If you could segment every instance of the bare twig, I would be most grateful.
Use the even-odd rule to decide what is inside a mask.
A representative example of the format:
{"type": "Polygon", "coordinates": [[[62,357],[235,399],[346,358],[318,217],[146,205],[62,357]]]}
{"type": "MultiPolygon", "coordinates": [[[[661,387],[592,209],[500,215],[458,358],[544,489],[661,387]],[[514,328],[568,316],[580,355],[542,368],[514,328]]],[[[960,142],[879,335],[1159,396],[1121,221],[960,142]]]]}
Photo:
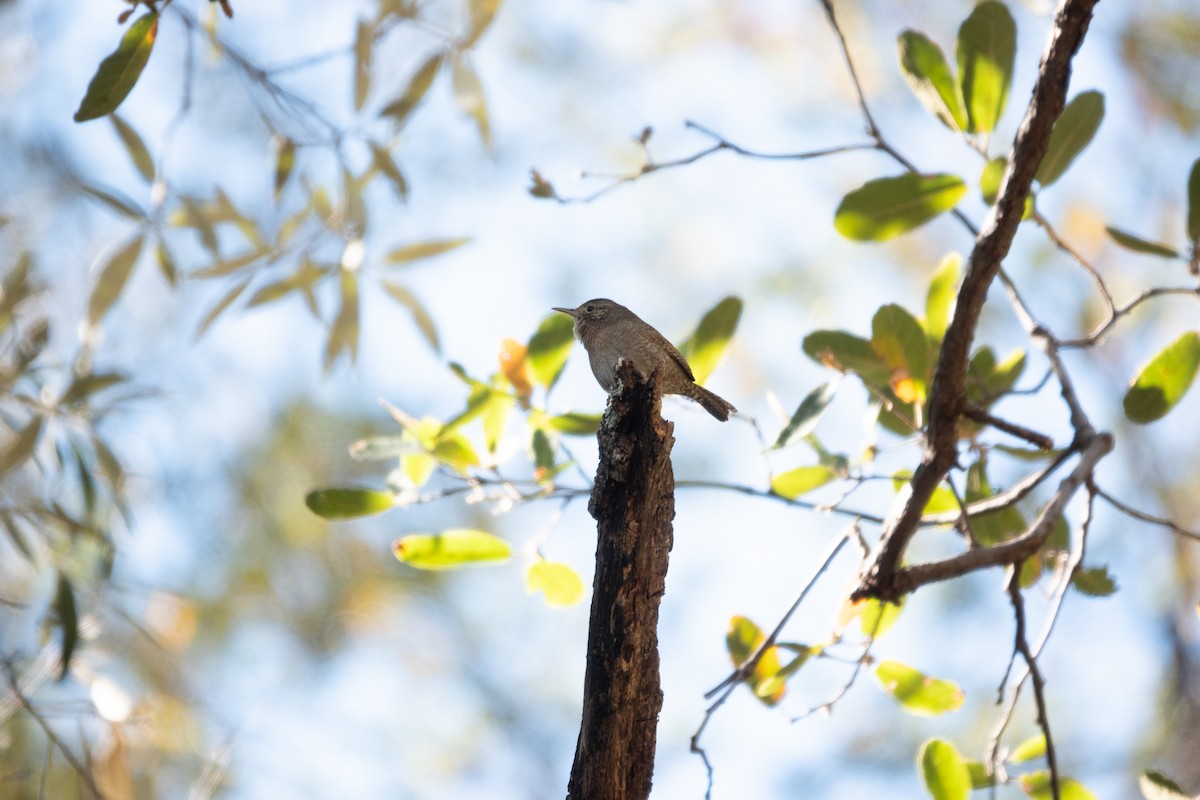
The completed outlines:
{"type": "Polygon", "coordinates": [[[1063,348],[1085,348],[1101,343],[1114,326],[1122,319],[1145,302],[1159,297],[1171,295],[1185,295],[1200,300],[1200,287],[1156,287],[1145,291],[1123,306],[1111,309],[1108,318],[1097,326],[1088,336],[1082,338],[1061,340],[1058,345],[1063,348]]]}
{"type": "Polygon", "coordinates": [[[1168,518],[1157,516],[1135,509],[1097,486],[1095,492],[1097,496],[1103,499],[1119,511],[1137,520],[1168,528],[1175,533],[1190,539],[1200,541],[1200,531],[1188,529],[1168,518]]]}
{"type": "Polygon", "coordinates": [[[1061,251],[1069,256],[1090,276],[1104,300],[1107,310],[1110,315],[1115,311],[1115,304],[1111,294],[1103,278],[1095,267],[1072,245],[1061,237],[1048,220],[1035,209],[1032,215],[1033,221],[1042,229],[1053,244],[1061,251]]]}
{"type": "Polygon", "coordinates": [[[1008,588],[1008,592],[1014,612],[1015,627],[1014,638],[1014,649],[1020,653],[1026,665],[1033,686],[1037,716],[1037,722],[1043,733],[1045,743],[1051,794],[1053,800],[1059,800],[1060,796],[1059,775],[1056,752],[1050,728],[1044,693],[1044,680],[1037,662],[1036,655],[1032,652],[1025,633],[1026,627],[1023,596],[1020,587],[1021,562],[1017,562],[1012,568],[1008,588]]]}
{"type": "Polygon", "coordinates": [[[985,409],[977,406],[968,406],[963,409],[964,416],[982,424],[990,426],[1016,437],[1024,440],[1044,450],[1053,450],[1054,442],[1050,436],[1034,431],[1029,428],[1008,421],[993,415],[985,409]]]}

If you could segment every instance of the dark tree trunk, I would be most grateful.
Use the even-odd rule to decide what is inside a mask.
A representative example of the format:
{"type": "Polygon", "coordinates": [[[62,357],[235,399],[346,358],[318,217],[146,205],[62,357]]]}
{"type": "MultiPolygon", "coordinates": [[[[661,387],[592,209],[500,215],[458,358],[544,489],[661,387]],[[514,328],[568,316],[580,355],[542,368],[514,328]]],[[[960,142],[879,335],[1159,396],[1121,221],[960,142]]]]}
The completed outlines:
{"type": "Polygon", "coordinates": [[[660,402],[651,380],[641,385],[634,371],[624,363],[617,368],[622,389],[611,397],[598,435],[600,460],[588,510],[599,524],[593,599],[591,608],[581,727],[567,793],[572,800],[626,800],[648,797],[651,788],[658,718],[663,697],[660,685],[657,627],[659,604],[664,591],[674,516],[674,479],[670,459],[673,426],[660,416],[660,402]]]}

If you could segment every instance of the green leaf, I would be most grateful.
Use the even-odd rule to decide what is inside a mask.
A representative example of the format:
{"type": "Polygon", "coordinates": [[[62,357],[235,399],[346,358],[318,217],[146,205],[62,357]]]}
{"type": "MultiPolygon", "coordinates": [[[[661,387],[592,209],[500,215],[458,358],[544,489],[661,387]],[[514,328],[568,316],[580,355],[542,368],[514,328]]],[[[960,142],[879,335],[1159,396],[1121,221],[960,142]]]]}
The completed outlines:
{"type": "Polygon", "coordinates": [[[535,475],[540,479],[546,476],[554,467],[554,447],[549,436],[543,428],[533,428],[531,442],[535,465],[535,475]]]}
{"type": "Polygon", "coordinates": [[[870,181],[844,197],[835,214],[834,226],[843,236],[856,241],[883,241],[916,228],[955,206],[966,192],[966,185],[960,177],[949,174],[928,175],[912,173],[870,181]]]}
{"type": "Polygon", "coordinates": [[[968,398],[971,402],[990,405],[997,399],[1011,390],[1023,372],[1026,359],[1025,352],[1018,348],[1007,355],[1003,361],[997,363],[995,353],[990,347],[983,346],[973,354],[968,365],[967,378],[967,388],[968,398]]]}
{"type": "Polygon", "coordinates": [[[437,256],[458,248],[470,242],[470,237],[457,237],[455,238],[423,241],[401,246],[394,249],[385,256],[385,260],[392,264],[404,264],[437,256]]]}
{"type": "MultiPolygon", "coordinates": [[[[981,195],[985,203],[992,205],[996,202],[1007,165],[1007,157],[1001,156],[987,161],[982,171],[979,182],[981,195]]],[[[1021,219],[1026,220],[1032,217],[1034,206],[1034,194],[1031,190],[1024,203],[1024,207],[1021,219]]]]}
{"type": "Polygon", "coordinates": [[[1072,576],[1071,581],[1074,588],[1082,594],[1093,597],[1106,597],[1115,593],[1117,589],[1116,581],[1110,574],[1106,566],[1090,568],[1078,568],[1072,576]]]}
{"type": "Polygon", "coordinates": [[[96,326],[119,297],[140,254],[143,242],[143,236],[138,234],[110,256],[100,269],[89,299],[87,314],[89,325],[96,326]]]}
{"type": "Polygon", "coordinates": [[[397,195],[402,201],[407,200],[409,191],[407,181],[402,172],[386,149],[375,142],[368,142],[372,153],[372,162],[375,169],[386,177],[392,185],[397,195]]]}
{"type": "Polygon", "coordinates": [[[811,391],[802,401],[787,424],[781,431],[771,449],[780,449],[807,436],[814,430],[836,393],[837,381],[822,384],[811,391]]]}
{"type": "Polygon", "coordinates": [[[397,125],[402,125],[427,93],[443,62],[444,53],[439,52],[427,58],[425,62],[420,66],[403,91],[397,98],[390,102],[380,111],[380,116],[391,116],[397,125]]]}
{"type": "Polygon", "coordinates": [[[329,488],[310,491],[305,498],[306,506],[314,513],[326,519],[347,519],[375,515],[391,509],[394,505],[395,497],[391,492],[386,491],[358,488],[329,488]]]}
{"type": "Polygon", "coordinates": [[[40,439],[44,424],[44,417],[40,414],[32,417],[17,436],[0,455],[0,477],[2,477],[29,459],[33,454],[40,439]]]}
{"type": "Polygon", "coordinates": [[[575,605],[582,599],[584,588],[583,582],[577,572],[565,563],[548,561],[538,558],[528,569],[525,576],[526,590],[531,594],[542,591],[547,605],[552,608],[563,608],[575,605]]]}
{"type": "Polygon", "coordinates": [[[593,435],[598,431],[603,417],[599,414],[592,414],[573,412],[554,416],[547,419],[547,424],[555,430],[568,435],[593,435]]]}
{"type": "Polygon", "coordinates": [[[890,381],[891,372],[872,347],[868,340],[843,331],[827,330],[817,330],[805,337],[802,343],[802,349],[810,358],[828,368],[844,373],[848,372],[857,374],[866,382],[877,387],[887,387],[890,381]]]}
{"type": "Polygon", "coordinates": [[[360,111],[363,107],[370,90],[372,54],[374,38],[374,26],[365,19],[360,19],[357,24],[354,48],[354,78],[353,95],[354,111],[360,111]]]}
{"type": "Polygon", "coordinates": [[[472,529],[452,529],[436,534],[411,534],[396,540],[393,544],[393,553],[402,562],[419,569],[436,570],[454,569],[465,566],[488,564],[507,560],[510,556],[510,547],[506,541],[490,533],[472,529]]]}
{"type": "Polygon", "coordinates": [[[1069,102],[1056,122],[1050,137],[1046,153],[1034,177],[1044,187],[1050,185],[1063,175],[1074,160],[1090,142],[1099,128],[1104,115],[1104,99],[1102,93],[1094,90],[1079,94],[1069,102]]]}
{"type": "Polygon", "coordinates": [[[76,122],[84,122],[113,112],[123,101],[135,85],[149,58],[156,39],[158,24],[158,13],[150,12],[145,14],[132,24],[123,36],[116,50],[102,61],[92,79],[79,108],[73,117],[76,122]]]}
{"type": "Polygon", "coordinates": [[[804,494],[830,482],[837,477],[835,473],[830,467],[824,465],[799,467],[771,477],[771,491],[782,497],[793,500],[804,494]]]}
{"type": "Polygon", "coordinates": [[[117,114],[113,113],[110,118],[113,123],[117,133],[140,175],[148,182],[154,181],[155,168],[153,160],[147,148],[142,139],[135,129],[126,122],[117,114]]]}
{"type": "MultiPolygon", "coordinates": [[[[753,672],[747,679],[747,685],[759,700],[768,706],[774,706],[781,701],[787,688],[782,681],[770,680],[780,673],[781,665],[778,646],[771,646],[762,654],[753,672]]],[[[731,618],[726,637],[726,645],[732,662],[735,667],[741,667],[764,642],[765,636],[759,627],[751,620],[742,616],[735,616],[731,618]]]]}
{"type": "Polygon", "coordinates": [[[556,383],[565,365],[573,344],[573,319],[557,311],[542,320],[527,344],[526,359],[535,381],[548,389],[556,383]]]}
{"type": "MultiPolygon", "coordinates": [[[[991,546],[1010,539],[1024,531],[1027,526],[1025,518],[1014,505],[1002,509],[969,517],[972,535],[978,543],[985,546],[991,546]]],[[[987,476],[985,463],[981,458],[968,467],[965,500],[968,505],[995,495],[987,476]]]]}
{"type": "Polygon", "coordinates": [[[1014,764],[1022,763],[1041,758],[1046,755],[1046,742],[1044,734],[1038,734],[1018,744],[1009,754],[1007,761],[1014,764]]]}
{"type": "Polygon", "coordinates": [[[1159,772],[1152,770],[1145,770],[1139,778],[1139,787],[1145,800],[1192,800],[1191,796],[1186,793],[1175,781],[1159,772]]]}
{"type": "Polygon", "coordinates": [[[876,675],[885,691],[892,695],[909,713],[922,716],[932,716],[955,710],[963,704],[964,694],[956,684],[940,679],[932,678],[913,668],[895,661],[888,660],[880,663],[876,669],[876,675]]]}
{"type": "Polygon", "coordinates": [[[402,286],[386,279],[381,279],[380,283],[387,295],[408,310],[419,330],[434,351],[440,354],[440,339],[434,320],[425,307],[412,293],[402,286]]]}
{"type": "Polygon", "coordinates": [[[1194,162],[1190,172],[1187,187],[1187,203],[1188,207],[1186,228],[1188,238],[1195,247],[1200,246],[1200,158],[1194,162]]]}
{"type": "Polygon", "coordinates": [[[1200,333],[1188,332],[1162,350],[1141,368],[1130,384],[1123,401],[1125,416],[1132,422],[1143,424],[1160,419],[1176,406],[1193,383],[1200,363],[1200,333]]]}
{"type": "Polygon", "coordinates": [[[904,77],[919,101],[951,130],[965,130],[967,126],[967,117],[959,89],[941,48],[923,34],[912,30],[905,30],[898,38],[899,61],[904,77]]]}
{"type": "Polygon", "coordinates": [[[989,788],[995,785],[996,781],[994,776],[989,774],[987,765],[980,761],[976,760],[969,760],[965,762],[970,776],[972,789],[978,789],[989,788]]]}
{"type": "Polygon", "coordinates": [[[330,328],[326,344],[324,358],[324,369],[328,372],[343,353],[347,354],[352,363],[356,358],[360,331],[359,318],[359,305],[357,272],[351,270],[341,269],[341,306],[330,328]]]}
{"type": "Polygon", "coordinates": [[[290,138],[284,137],[276,137],[276,149],[273,190],[277,200],[280,196],[294,170],[296,154],[296,142],[290,138]]]}
{"type": "Polygon", "coordinates": [[[1016,44],[1016,27],[1010,12],[1003,4],[994,0],[986,0],[976,7],[958,30],[957,57],[961,92],[968,118],[967,132],[984,133],[992,131],[1003,114],[1010,88],[1016,44]]]}
{"type": "Polygon", "coordinates": [[[1168,258],[1181,258],[1181,254],[1176,250],[1168,245],[1146,239],[1111,226],[1106,226],[1105,230],[1114,241],[1119,245],[1134,252],[1168,258]]]}
{"type": "Polygon", "coordinates": [[[862,602],[858,612],[861,632],[866,636],[877,638],[881,637],[895,624],[903,609],[903,599],[897,603],[886,602],[873,598],[868,598],[862,602]]]}
{"type": "Polygon", "coordinates": [[[919,323],[907,310],[896,304],[887,304],[878,309],[872,320],[871,346],[891,372],[889,384],[898,397],[905,403],[924,403],[931,370],[931,357],[929,343],[926,333],[919,323]]]}
{"type": "MultiPolygon", "coordinates": [[[[952,490],[943,483],[937,486],[923,510],[923,514],[940,514],[948,512],[956,512],[962,510],[952,490]]],[[[912,477],[911,471],[905,470],[900,470],[892,474],[893,489],[898,493],[908,485],[912,477]]]]}
{"type": "MultiPolygon", "coordinates": [[[[1054,795],[1051,789],[1050,776],[1049,771],[1039,771],[1022,775],[1019,779],[1020,787],[1032,800],[1052,800],[1054,795]]],[[[1080,783],[1070,778],[1060,778],[1058,800],[1095,800],[1095,795],[1080,783]]]]}
{"type": "Polygon", "coordinates": [[[719,302],[703,316],[695,331],[680,349],[692,370],[696,383],[703,384],[718,364],[738,324],[744,306],[740,298],[729,296],[719,302]]]}
{"type": "Polygon", "coordinates": [[[961,272],[962,256],[953,252],[946,255],[939,264],[931,280],[927,294],[924,326],[926,334],[931,342],[940,343],[944,337],[956,300],[958,284],[961,272]]]}
{"type": "Polygon", "coordinates": [[[923,743],[917,754],[917,765],[925,784],[926,788],[933,800],[967,800],[971,787],[971,777],[966,764],[952,743],[943,739],[930,739],[923,743]]]}
{"type": "Polygon", "coordinates": [[[79,640],[79,618],[73,588],[68,578],[60,570],[58,577],[56,593],[53,606],[63,633],[60,657],[58,680],[63,681],[69,673],[70,663],[79,640]]]}

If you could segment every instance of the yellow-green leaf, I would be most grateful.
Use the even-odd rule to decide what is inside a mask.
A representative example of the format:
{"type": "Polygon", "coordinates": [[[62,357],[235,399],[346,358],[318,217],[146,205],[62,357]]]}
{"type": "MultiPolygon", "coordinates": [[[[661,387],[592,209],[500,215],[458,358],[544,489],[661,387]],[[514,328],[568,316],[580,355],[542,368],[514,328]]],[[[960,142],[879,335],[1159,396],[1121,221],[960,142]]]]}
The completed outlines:
{"type": "Polygon", "coordinates": [[[310,491],[305,498],[306,506],[314,513],[326,519],[347,519],[375,515],[391,509],[394,505],[395,497],[391,492],[350,487],[348,488],[332,488],[310,491]]]}
{"type": "Polygon", "coordinates": [[[836,474],[830,467],[823,465],[803,466],[772,476],[771,481],[771,488],[772,492],[782,497],[793,500],[806,493],[816,489],[830,482],[836,478],[836,474]]]}
{"type": "Polygon", "coordinates": [[[370,90],[371,68],[374,33],[374,26],[365,19],[360,19],[357,26],[354,50],[355,57],[354,70],[353,103],[355,111],[360,111],[365,103],[370,90]]]}
{"type": "Polygon", "coordinates": [[[546,421],[551,428],[567,435],[592,435],[596,433],[600,426],[602,418],[600,414],[591,414],[575,412],[571,412],[550,417],[546,421]]]}
{"type": "Polygon", "coordinates": [[[117,49],[102,61],[92,79],[79,108],[73,117],[76,122],[84,122],[113,112],[123,101],[135,85],[151,54],[157,34],[158,14],[149,11],[132,24],[122,37],[117,49]]]}
{"type": "Polygon", "coordinates": [[[1099,91],[1087,91],[1078,95],[1069,102],[1056,122],[1050,137],[1046,153],[1035,175],[1036,180],[1044,187],[1056,181],[1090,142],[1099,128],[1104,115],[1104,97],[1099,91]]]}
{"type": "Polygon", "coordinates": [[[470,242],[470,237],[455,237],[457,238],[428,240],[400,246],[392,250],[385,256],[385,260],[392,264],[404,264],[437,256],[458,248],[470,242]]]}
{"type": "Polygon", "coordinates": [[[1117,591],[1117,583],[1105,566],[1090,568],[1078,568],[1071,578],[1071,584],[1076,590],[1085,595],[1093,597],[1108,597],[1117,591]]]}
{"type": "Polygon", "coordinates": [[[923,34],[912,30],[906,30],[898,37],[898,46],[900,65],[905,78],[920,102],[944,124],[953,130],[965,130],[967,126],[967,117],[959,89],[941,48],[923,34]]]}
{"type": "MultiPolygon", "coordinates": [[[[1050,775],[1049,771],[1039,771],[1022,775],[1019,779],[1021,789],[1033,800],[1051,800],[1054,796],[1051,788],[1050,775]]],[[[1096,800],[1095,795],[1079,782],[1070,778],[1060,778],[1058,800],[1096,800]]]]}
{"type": "Polygon", "coordinates": [[[573,318],[556,311],[542,320],[527,344],[526,359],[535,381],[548,389],[554,385],[561,374],[571,350],[573,339],[573,318]]]}
{"type": "MultiPolygon", "coordinates": [[[[786,690],[784,682],[770,680],[780,672],[781,666],[778,646],[772,646],[762,654],[753,672],[747,679],[747,685],[759,700],[772,707],[782,700],[786,690]]],[[[744,616],[733,616],[730,621],[726,638],[727,650],[735,667],[739,667],[747,661],[765,640],[764,634],[754,622],[744,616]]]]}
{"type": "Polygon", "coordinates": [[[440,52],[431,56],[420,66],[403,91],[398,97],[390,102],[381,110],[380,115],[392,117],[397,125],[403,124],[428,91],[443,62],[444,54],[440,52]]]}
{"type": "Polygon", "coordinates": [[[928,792],[934,800],[967,800],[972,787],[971,777],[966,764],[952,743],[943,739],[930,739],[923,743],[917,754],[917,764],[928,792]]]}
{"type": "Polygon", "coordinates": [[[946,255],[939,264],[931,280],[927,294],[924,327],[929,340],[939,344],[944,337],[956,300],[958,283],[961,272],[962,256],[953,252],[946,255]]]}
{"type": "Polygon", "coordinates": [[[1192,166],[1187,185],[1187,216],[1186,229],[1188,238],[1194,247],[1200,245],[1200,159],[1196,159],[1192,166]]]}
{"type": "Polygon", "coordinates": [[[246,278],[233,287],[216,303],[204,317],[199,324],[195,335],[198,340],[207,330],[226,309],[236,301],[249,285],[253,278],[246,278]]]}
{"type": "Polygon", "coordinates": [[[562,608],[575,605],[581,600],[584,590],[583,582],[577,572],[565,563],[549,561],[538,558],[528,569],[525,576],[526,588],[530,594],[542,592],[547,605],[553,608],[562,608]]]}
{"type": "Polygon", "coordinates": [[[139,173],[148,182],[153,182],[155,171],[154,162],[145,144],[137,131],[118,115],[113,113],[110,117],[121,141],[139,173]]]}
{"type": "Polygon", "coordinates": [[[1180,253],[1175,249],[1163,243],[1152,241],[1136,235],[1111,226],[1106,226],[1105,230],[1118,245],[1134,252],[1168,258],[1181,258],[1180,253]]]}
{"type": "Polygon", "coordinates": [[[703,316],[696,330],[681,349],[692,370],[696,383],[703,384],[718,364],[739,322],[743,307],[742,300],[730,295],[719,302],[703,316]]]}
{"type": "Polygon", "coordinates": [[[1134,423],[1144,424],[1160,419],[1176,406],[1193,383],[1200,363],[1200,332],[1187,332],[1162,350],[1141,368],[1131,382],[1124,397],[1123,404],[1125,416],[1134,423]]]}
{"type": "Polygon", "coordinates": [[[955,710],[963,704],[964,696],[960,688],[952,682],[930,677],[920,671],[896,661],[888,660],[880,663],[876,669],[876,676],[885,691],[892,695],[909,713],[922,716],[932,716],[955,710]]]}
{"type": "Polygon", "coordinates": [[[920,323],[906,310],[897,304],[887,304],[878,309],[872,320],[871,346],[891,372],[890,385],[902,402],[923,404],[931,369],[931,358],[928,338],[920,323]]]}
{"type": "Polygon", "coordinates": [[[836,393],[837,381],[822,384],[811,391],[802,401],[786,425],[781,431],[772,447],[774,449],[782,448],[809,435],[815,428],[836,393]]]}
{"type": "Polygon", "coordinates": [[[815,361],[831,369],[844,373],[849,372],[857,374],[867,383],[876,387],[888,387],[891,372],[871,346],[869,341],[848,332],[832,330],[818,330],[807,335],[802,342],[802,351],[815,361]]]}
{"type": "Polygon", "coordinates": [[[916,228],[957,205],[967,188],[963,180],[956,175],[907,173],[903,175],[870,181],[844,197],[835,214],[834,226],[839,233],[854,241],[884,241],[916,228]]]}
{"type": "Polygon", "coordinates": [[[495,563],[507,560],[510,556],[510,547],[506,541],[487,532],[471,529],[452,529],[436,534],[413,534],[402,537],[393,543],[393,553],[402,562],[419,569],[438,570],[452,569],[466,566],[495,563]]]}
{"type": "Polygon", "coordinates": [[[882,601],[875,598],[868,598],[863,601],[859,611],[860,627],[863,634],[870,637],[879,638],[894,626],[903,609],[903,599],[896,603],[882,601]]]}
{"type": "Polygon", "coordinates": [[[1191,795],[1187,794],[1175,781],[1163,774],[1153,770],[1145,770],[1139,778],[1139,787],[1145,800],[1192,800],[1191,795]]]}
{"type": "Polygon", "coordinates": [[[1041,758],[1046,754],[1046,742],[1044,734],[1038,734],[1025,740],[1012,749],[1007,759],[1011,763],[1018,764],[1041,758]]]}
{"type": "Polygon", "coordinates": [[[89,324],[93,326],[97,325],[119,297],[140,254],[143,242],[143,236],[138,234],[111,255],[100,269],[89,299],[87,315],[89,324]]]}
{"type": "Polygon", "coordinates": [[[276,145],[276,152],[274,174],[274,195],[277,200],[281,194],[294,170],[296,154],[296,142],[289,137],[277,137],[275,141],[276,145]]]}
{"type": "Polygon", "coordinates": [[[976,7],[958,30],[957,55],[961,93],[967,113],[969,132],[984,133],[992,131],[1003,113],[1011,83],[1016,43],[1016,27],[1011,14],[1003,4],[994,0],[986,0],[976,7]]]}

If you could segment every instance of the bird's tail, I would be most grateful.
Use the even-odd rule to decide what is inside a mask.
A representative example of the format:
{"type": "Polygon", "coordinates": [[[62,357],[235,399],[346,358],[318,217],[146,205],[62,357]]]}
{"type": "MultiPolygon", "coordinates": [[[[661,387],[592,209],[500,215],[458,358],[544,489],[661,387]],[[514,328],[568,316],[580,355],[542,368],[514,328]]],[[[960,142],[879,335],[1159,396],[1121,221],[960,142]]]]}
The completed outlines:
{"type": "Polygon", "coordinates": [[[697,384],[692,384],[689,388],[687,395],[698,402],[703,408],[720,421],[727,421],[731,413],[735,413],[736,409],[732,404],[709,390],[697,384]]]}

